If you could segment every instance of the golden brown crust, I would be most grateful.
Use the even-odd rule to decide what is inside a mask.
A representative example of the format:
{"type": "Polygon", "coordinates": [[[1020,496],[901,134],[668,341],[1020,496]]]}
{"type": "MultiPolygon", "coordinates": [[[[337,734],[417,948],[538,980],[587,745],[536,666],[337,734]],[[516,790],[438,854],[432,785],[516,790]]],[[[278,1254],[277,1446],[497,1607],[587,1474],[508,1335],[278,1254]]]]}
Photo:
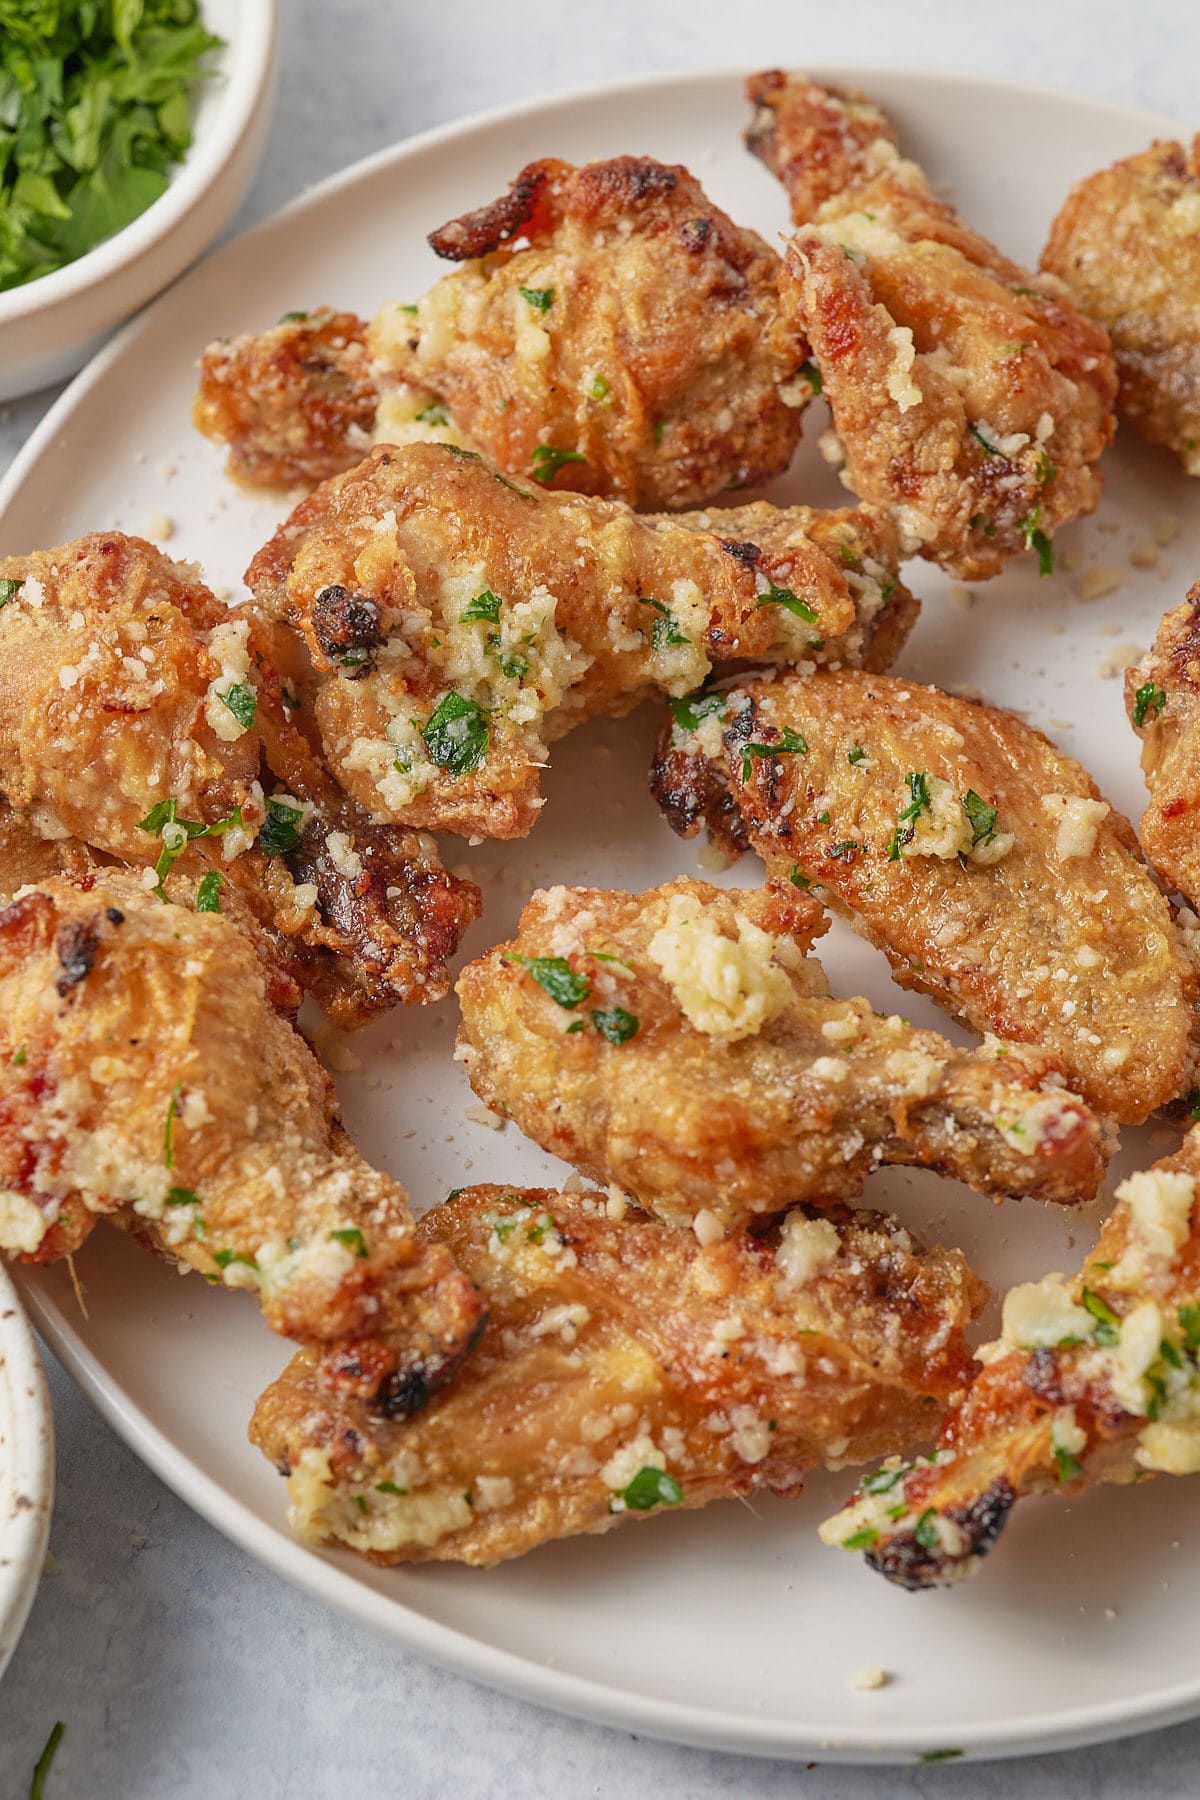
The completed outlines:
{"type": "Polygon", "coordinates": [[[1086,771],[1013,715],[889,676],[846,670],[748,681],[733,691],[722,719],[706,721],[712,755],[678,725],[662,741],[653,777],[656,794],[674,828],[688,836],[705,817],[711,832],[733,849],[753,845],[776,878],[808,881],[829,907],[852,916],[887,955],[899,984],[927,993],[978,1031],[1045,1047],[1073,1087],[1100,1113],[1134,1124],[1185,1088],[1193,1063],[1196,981],[1166,904],[1141,860],[1131,825],[1103,802],[1086,771]],[[785,749],[789,729],[808,745],[803,754],[785,749]],[[974,822],[962,803],[973,794],[974,822]]]}
{"type": "Polygon", "coordinates": [[[478,1095],[547,1149],[602,1183],[613,1182],[670,1223],[734,1229],[800,1201],[821,1207],[856,1197],[870,1171],[881,1163],[912,1163],[935,1168],[992,1195],[1030,1195],[1070,1203],[1094,1196],[1107,1160],[1106,1132],[1086,1106],[1063,1088],[1052,1057],[1013,1045],[963,1051],[897,1017],[879,1018],[866,1000],[832,998],[819,963],[805,954],[824,924],[819,907],[792,887],[732,892],[681,879],[639,895],[559,887],[535,894],[524,909],[517,936],[464,969],[457,986],[462,1012],[458,1054],[478,1095]],[[548,970],[575,981],[549,992],[537,972],[548,970]]]}
{"type": "Polygon", "coordinates": [[[707,198],[688,170],[643,158],[619,157],[576,167],[554,159],[529,165],[502,199],[431,234],[435,250],[462,263],[410,309],[384,308],[371,326],[370,349],[381,372],[439,396],[469,443],[511,474],[652,509],[698,505],[734,485],[753,486],[786,467],[799,436],[799,406],[783,403],[765,330],[775,308],[778,256],[754,233],[737,227],[707,198]],[[573,457],[554,468],[538,451],[547,446],[573,457]]]}
{"type": "Polygon", "coordinates": [[[250,1437],[290,1477],[293,1522],[310,1537],[339,1540],[381,1562],[449,1559],[487,1565],[573,1533],[603,1531],[635,1515],[763,1490],[794,1495],[809,1466],[857,1461],[873,1446],[923,1439],[961,1383],[969,1361],[961,1333],[985,1297],[958,1251],[920,1251],[895,1220],[866,1212],[815,1225],[797,1213],[791,1231],[815,1231],[808,1272],[789,1278],[787,1250],[776,1260],[778,1233],[701,1247],[691,1233],[675,1232],[595,1195],[483,1187],[464,1190],[420,1222],[422,1240],[446,1244],[480,1289],[490,1314],[483,1340],[453,1385],[405,1423],[383,1421],[365,1404],[328,1400],[303,1352],[258,1402],[250,1437]]]}
{"type": "Polygon", "coordinates": [[[1200,585],[1195,584],[1181,603],[1164,616],[1150,651],[1125,677],[1126,709],[1142,741],[1142,768],[1151,799],[1140,821],[1140,835],[1147,858],[1172,890],[1185,896],[1193,908],[1200,906],[1200,844],[1197,837],[1197,817],[1200,806],[1200,585]]]}
{"type": "Polygon", "coordinates": [[[1101,489],[1097,460],[1113,434],[1116,375],[1105,330],[1078,312],[1053,284],[1005,258],[932,194],[922,170],[898,156],[891,127],[871,104],[795,77],[771,76],[750,85],[761,112],[751,145],[786,181],[799,227],[786,256],[774,339],[781,368],[815,360],[835,422],[830,454],[842,462],[842,478],[866,503],[893,512],[904,548],[971,580],[996,574],[1011,557],[1032,549],[1046,562],[1056,527],[1094,509],[1101,489]]]}
{"type": "Polygon", "coordinates": [[[1144,437],[1175,454],[1189,474],[1200,474],[1200,138],[1188,145],[1164,140],[1077,183],[1052,224],[1041,267],[1061,279],[1079,307],[1109,330],[1120,380],[1118,410],[1144,437]]]}

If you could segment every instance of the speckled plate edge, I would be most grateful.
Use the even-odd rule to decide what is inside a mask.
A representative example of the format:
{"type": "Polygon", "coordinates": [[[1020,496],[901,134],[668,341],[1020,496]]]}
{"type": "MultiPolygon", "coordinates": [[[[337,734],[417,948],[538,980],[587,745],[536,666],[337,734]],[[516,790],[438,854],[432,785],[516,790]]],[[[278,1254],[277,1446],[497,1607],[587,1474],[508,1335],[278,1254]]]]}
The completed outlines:
{"type": "Polygon", "coordinates": [[[25,1625],[43,1568],[50,1523],[54,1485],[54,1440],[50,1402],[34,1333],[11,1280],[0,1267],[0,1673],[1,1677],[25,1625]]]}
{"type": "MultiPolygon", "coordinates": [[[[33,1288],[22,1287],[30,1311],[53,1350],[108,1422],[151,1469],[213,1525],[277,1572],[329,1604],[432,1660],[490,1686],[578,1718],[679,1743],[765,1757],[864,1764],[920,1762],[928,1742],[928,1726],[890,1728],[882,1735],[865,1728],[851,1741],[818,1739],[803,1727],[784,1731],[733,1713],[669,1703],[540,1665],[442,1625],[353,1580],[347,1555],[310,1550],[228,1493],[131,1402],[79,1336],[33,1288]]],[[[649,74],[573,87],[490,109],[406,139],[340,170],[204,259],[184,279],[223,260],[231,269],[249,247],[267,248],[273,231],[310,207],[377,170],[554,105],[738,78],[748,70],[726,67],[649,74]]],[[[1002,1719],[985,1730],[959,1734],[963,1759],[1002,1759],[1069,1749],[1159,1729],[1200,1715],[1199,1674],[1116,1714],[1109,1702],[1055,1714],[1053,1725],[1007,1727],[1002,1719]]],[[[1045,106],[1081,101],[1152,137],[1190,135],[1190,128],[1162,114],[1075,89],[960,71],[932,71],[905,64],[807,63],[815,80],[871,87],[874,77],[938,78],[977,89],[981,106],[991,94],[1016,95],[1045,106]]],[[[9,501],[83,398],[176,292],[171,288],[113,338],[58,398],[0,483],[0,532],[9,501]]]]}

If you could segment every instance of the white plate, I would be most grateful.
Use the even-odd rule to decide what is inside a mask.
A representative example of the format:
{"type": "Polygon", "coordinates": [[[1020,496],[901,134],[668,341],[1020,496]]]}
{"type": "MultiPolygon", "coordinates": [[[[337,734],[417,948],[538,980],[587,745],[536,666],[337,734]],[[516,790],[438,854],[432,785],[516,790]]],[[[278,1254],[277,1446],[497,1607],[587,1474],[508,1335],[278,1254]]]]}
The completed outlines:
{"type": "Polygon", "coordinates": [[[26,1621],[42,1571],[50,1523],[54,1478],[54,1444],[50,1404],[33,1332],[8,1274],[0,1267],[0,1676],[8,1663],[26,1621]]]}
{"type": "MultiPolygon", "coordinates": [[[[979,1581],[956,1591],[910,1597],[815,1540],[815,1525],[851,1480],[816,1478],[801,1502],[722,1506],[548,1549],[486,1574],[453,1567],[387,1571],[299,1547],[285,1529],[283,1483],[244,1439],[254,1398],[287,1357],[247,1300],[181,1280],[114,1233],[97,1232],[78,1262],[90,1317],[80,1316],[64,1268],[22,1277],[41,1326],[95,1401],[146,1462],[222,1529],[291,1578],[428,1655],[513,1692],[636,1731],[726,1748],[802,1758],[910,1760],[934,1749],[995,1756],[1081,1743],[1176,1720],[1200,1709],[1194,1622],[1200,1614],[1200,1559],[1184,1548],[1200,1515],[1200,1484],[1180,1481],[1023,1505],[979,1581]],[[853,1691],[850,1677],[865,1663],[880,1663],[895,1679],[875,1693],[853,1691]]],[[[528,158],[641,152],[687,163],[734,216],[775,235],[786,223],[780,191],[738,142],[746,114],[735,75],[656,80],[528,106],[424,137],[362,164],[215,256],[127,329],[60,401],[13,470],[0,499],[0,541],[10,550],[54,543],[93,527],[139,529],[164,512],[175,522],[171,551],[201,558],[213,581],[233,585],[278,511],[224,483],[217,453],[188,430],[193,357],[208,338],[271,321],[285,310],[334,302],[368,312],[386,296],[413,297],[440,272],[423,233],[461,209],[491,199],[528,158]]],[[[1089,765],[1114,803],[1138,814],[1144,794],[1117,681],[1098,678],[1097,661],[1124,640],[1145,644],[1200,562],[1195,491],[1166,459],[1126,438],[1109,458],[1109,487],[1100,519],[1062,532],[1058,555],[1123,565],[1121,591],[1085,607],[1066,572],[1042,583],[1027,561],[984,589],[965,612],[933,569],[911,566],[926,611],[902,665],[913,676],[978,686],[1028,713],[1089,765]],[[1156,570],[1136,572],[1127,559],[1154,514],[1173,513],[1189,521],[1156,570]]],[[[967,78],[864,69],[852,72],[896,117],[904,147],[956,191],[969,218],[1015,255],[1033,260],[1070,181],[1172,129],[1168,122],[1095,100],[967,78]]],[[[696,847],[679,844],[656,816],[645,783],[654,712],[590,726],[556,747],[546,813],[527,844],[450,850],[482,876],[488,907],[468,946],[474,954],[509,930],[527,881],[589,881],[640,887],[696,867],[696,847]]],[[[340,1080],[347,1122],[368,1155],[395,1170],[423,1207],[470,1178],[539,1181],[565,1172],[517,1137],[464,1122],[469,1093],[451,1057],[455,1007],[395,1015],[357,1043],[363,1069],[340,1080]]],[[[873,1181],[868,1197],[961,1244],[997,1284],[1077,1263],[1092,1225],[1029,1203],[999,1209],[930,1175],[890,1172],[873,1181]]],[[[836,926],[824,951],[836,988],[901,1005],[879,956],[836,926]]],[[[842,497],[814,452],[820,423],[814,410],[794,472],[776,490],[833,502],[842,497]]],[[[1124,1165],[1151,1154],[1152,1132],[1129,1133],[1124,1165]]],[[[902,1008],[925,1023],[941,1017],[907,995],[902,1008]]]]}

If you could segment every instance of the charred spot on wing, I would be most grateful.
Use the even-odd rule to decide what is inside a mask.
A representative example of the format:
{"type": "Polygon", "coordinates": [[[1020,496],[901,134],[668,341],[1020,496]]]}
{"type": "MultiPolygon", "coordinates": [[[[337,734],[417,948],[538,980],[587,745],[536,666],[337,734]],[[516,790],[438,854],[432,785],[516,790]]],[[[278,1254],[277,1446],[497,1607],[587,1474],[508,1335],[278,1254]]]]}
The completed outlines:
{"type": "Polygon", "coordinates": [[[312,619],[314,634],[321,650],[331,663],[339,664],[349,679],[360,679],[373,669],[372,653],[385,639],[381,608],[377,602],[368,596],[352,592],[338,583],[321,589],[314,601],[312,619]]]}
{"type": "Polygon", "coordinates": [[[100,937],[95,921],[70,920],[60,926],[55,938],[55,951],[62,971],[56,979],[55,986],[60,996],[65,996],[70,990],[84,981],[91,974],[100,937]]]}
{"type": "Polygon", "coordinates": [[[490,254],[505,242],[518,235],[531,218],[550,177],[550,168],[547,164],[535,163],[528,166],[517,175],[505,195],[477,210],[450,221],[428,235],[427,241],[438,256],[451,261],[464,261],[490,254]]]}
{"type": "Polygon", "coordinates": [[[408,1417],[423,1409],[431,1397],[453,1379],[483,1335],[488,1318],[485,1312],[478,1320],[465,1343],[449,1350],[413,1356],[384,1383],[371,1402],[371,1409],[387,1419],[408,1417]]]}
{"type": "Polygon", "coordinates": [[[990,1552],[1004,1527],[1017,1495],[1008,1479],[1001,1475],[968,1506],[942,1508],[939,1517],[958,1529],[962,1541],[960,1550],[952,1554],[936,1542],[932,1548],[919,1541],[913,1530],[898,1533],[864,1554],[868,1564],[891,1582],[913,1592],[950,1582],[990,1552]]]}
{"type": "Polygon", "coordinates": [[[679,229],[679,237],[685,249],[694,254],[703,250],[713,230],[712,221],[701,216],[684,222],[679,229]]]}
{"type": "Polygon", "coordinates": [[[752,542],[721,538],[719,542],[721,549],[751,569],[757,568],[761,553],[760,548],[752,542]]]}
{"type": "Polygon", "coordinates": [[[1048,1347],[1042,1347],[1032,1352],[1022,1373],[1023,1384],[1041,1400],[1052,1407],[1066,1403],[1066,1394],[1059,1375],[1059,1359],[1055,1349],[1048,1347]]]}

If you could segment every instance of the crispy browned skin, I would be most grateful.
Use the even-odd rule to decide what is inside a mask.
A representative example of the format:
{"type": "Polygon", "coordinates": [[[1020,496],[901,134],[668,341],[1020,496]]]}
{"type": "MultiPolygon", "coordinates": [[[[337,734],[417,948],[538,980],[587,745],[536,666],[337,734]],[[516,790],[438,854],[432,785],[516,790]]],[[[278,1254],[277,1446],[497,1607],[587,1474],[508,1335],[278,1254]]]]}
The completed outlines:
{"type": "Polygon", "coordinates": [[[1185,896],[1193,908],[1200,907],[1200,841],[1196,832],[1200,811],[1200,583],[1195,584],[1183,602],[1165,615],[1150,651],[1125,677],[1125,705],[1143,742],[1141,762],[1151,800],[1140,822],[1140,835],[1147,858],[1172,890],[1185,896]]]}
{"type": "Polygon", "coordinates": [[[0,560],[0,580],[18,584],[0,611],[0,786],[11,805],[42,831],[72,836],[107,856],[153,868],[175,824],[150,821],[156,808],[173,799],[178,820],[214,833],[192,838],[181,851],[172,880],[195,883],[209,869],[220,876],[225,905],[250,915],[272,942],[281,979],[309,990],[341,1026],[355,1026],[396,1004],[436,1000],[448,987],[446,961],[479,908],[478,890],[446,874],[430,839],[371,822],[332,779],[285,700],[275,652],[290,647],[253,616],[222,607],[188,565],[175,563],[142,539],[97,533],[53,550],[0,560]],[[270,815],[275,794],[284,795],[284,832],[270,815]],[[235,687],[242,718],[220,696],[235,687]]]}
{"type": "Polygon", "coordinates": [[[701,684],[714,664],[785,661],[811,667],[820,659],[871,662],[900,648],[918,604],[897,579],[895,536],[888,522],[864,513],[819,515],[808,509],[743,508],[648,520],[619,503],[516,485],[477,457],[440,445],[418,444],[402,449],[385,447],[302,503],[252,562],[246,577],[263,615],[302,634],[308,661],[304,715],[314,721],[329,765],[352,798],[374,815],[414,826],[499,837],[523,836],[536,821],[547,742],[593,714],[619,715],[656,690],[682,696],[701,684]],[[460,710],[456,736],[430,726],[447,704],[460,710]]]}
{"type": "Polygon", "coordinates": [[[105,870],[78,886],[51,880],[10,903],[0,915],[0,1246],[25,1259],[42,1261],[73,1247],[55,1225],[110,1213],[164,1254],[216,1281],[253,1291],[272,1330],[318,1347],[323,1380],[401,1408],[457,1365],[480,1321],[478,1297],[444,1248],[415,1238],[406,1196],[395,1181],[365,1164],[336,1125],[331,1082],[294,1028],[271,1008],[254,950],[228,920],[159,904],[131,875],[105,870]]]}
{"type": "Polygon", "coordinates": [[[1051,1491],[1074,1495],[1096,1482],[1135,1482],[1155,1471],[1182,1474],[1200,1471],[1200,1224],[1195,1211],[1195,1178],[1200,1169],[1200,1133],[1193,1129],[1178,1152],[1124,1183],[1095,1249],[1077,1274],[1015,1289],[1006,1299],[1002,1339],[980,1351],[983,1365],[962,1404],[945,1421],[934,1458],[885,1464],[821,1530],[826,1542],[866,1551],[868,1562],[890,1579],[914,1590],[970,1575],[994,1544],[1018,1498],[1051,1491]]]}
{"type": "Polygon", "coordinates": [[[438,282],[413,308],[385,307],[370,327],[369,346],[382,372],[440,396],[459,431],[502,469],[528,480],[538,473],[559,488],[614,497],[648,510],[697,505],[736,485],[753,486],[787,466],[799,436],[804,389],[787,405],[779,394],[766,328],[775,310],[779,258],[757,234],[737,227],[709,201],[688,170],[642,158],[620,157],[576,167],[554,159],[528,165],[502,200],[444,226],[429,238],[438,254],[464,265],[438,282]],[[574,455],[557,469],[543,465],[537,453],[545,445],[574,455]]]}
{"type": "Polygon", "coordinates": [[[1028,548],[1047,560],[1056,527],[1095,508],[1102,484],[1096,461],[1113,434],[1116,373],[1104,328],[1079,313],[1050,277],[1039,277],[1006,258],[964,223],[950,204],[935,198],[921,169],[898,155],[893,129],[864,97],[822,87],[799,76],[771,72],[751,79],[748,92],[757,109],[749,146],[785,182],[799,229],[786,255],[775,341],[782,367],[815,361],[835,422],[830,454],[842,462],[842,480],[866,502],[894,513],[903,547],[969,579],[987,578],[1028,548]]]}
{"type": "Polygon", "coordinates": [[[682,878],[642,894],[558,887],[534,895],[524,910],[517,937],[466,968],[456,986],[463,1012],[458,1054],[478,1095],[550,1151],[601,1182],[615,1182],[647,1209],[676,1224],[735,1229],[799,1200],[821,1207],[857,1196],[870,1170],[882,1163],[916,1163],[962,1179],[982,1192],[1075,1202],[1094,1196],[1107,1161],[1106,1132],[1091,1110],[1063,1087],[1055,1060],[1040,1051],[995,1043],[982,1050],[960,1050],[933,1032],[914,1029],[898,1016],[879,1018],[866,999],[833,999],[819,961],[805,954],[825,924],[820,907],[791,887],[729,892],[682,878]],[[579,978],[566,992],[537,978],[546,969],[579,978]]]}
{"type": "Polygon", "coordinates": [[[1119,376],[1118,410],[1144,437],[1174,453],[1189,474],[1200,475],[1200,138],[1188,145],[1164,140],[1077,183],[1052,224],[1041,267],[1061,279],[1082,311],[1108,328],[1119,376]]]}
{"type": "Polygon", "coordinates": [[[899,984],[925,992],[980,1032],[1045,1047],[1073,1087],[1100,1113],[1133,1124],[1183,1091],[1192,1068],[1197,984],[1165,901],[1141,860],[1131,825],[1103,802],[1086,771],[1014,715],[896,678],[846,670],[746,681],[693,733],[676,724],[662,739],[652,778],[657,798],[673,828],[687,837],[705,820],[712,835],[731,851],[753,845],[775,878],[807,884],[830,907],[852,917],[887,956],[899,984]],[[807,746],[788,750],[788,730],[807,746]]]}
{"type": "Polygon", "coordinates": [[[193,404],[193,423],[206,437],[229,446],[228,472],[241,482],[255,486],[312,485],[354,464],[366,449],[380,394],[366,348],[367,323],[350,313],[323,309],[311,313],[290,315],[265,332],[219,340],[209,345],[200,360],[200,382],[193,404]]]}
{"type": "Polygon", "coordinates": [[[793,1496],[810,1466],[858,1462],[875,1450],[924,1440],[960,1387],[970,1361],[961,1335],[986,1293],[957,1251],[919,1249],[893,1218],[865,1212],[815,1222],[796,1211],[780,1232],[700,1246],[692,1233],[674,1232],[599,1195],[480,1186],[466,1190],[420,1221],[421,1241],[446,1244],[482,1292],[490,1319],[482,1341],[453,1385],[404,1423],[384,1421],[367,1403],[331,1400],[321,1391],[311,1355],[303,1351],[258,1402],[250,1437],[290,1478],[292,1523],[308,1537],[341,1541],[382,1563],[447,1559],[487,1565],[572,1533],[603,1531],[635,1515],[766,1490],[793,1496]]]}

